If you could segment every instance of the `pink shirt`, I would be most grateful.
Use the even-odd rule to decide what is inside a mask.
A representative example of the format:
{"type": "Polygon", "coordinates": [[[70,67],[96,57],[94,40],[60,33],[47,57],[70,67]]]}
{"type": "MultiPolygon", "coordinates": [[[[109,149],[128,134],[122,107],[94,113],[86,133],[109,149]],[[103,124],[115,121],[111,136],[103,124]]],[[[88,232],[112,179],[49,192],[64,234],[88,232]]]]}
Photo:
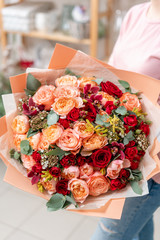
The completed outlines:
{"type": "MultiPolygon", "coordinates": [[[[147,17],[147,13],[151,3],[142,3],[144,4],[139,4],[131,8],[126,15],[123,22],[121,27],[119,36],[114,48],[111,56],[108,63],[116,68],[135,72],[150,76],[154,78],[160,79],[160,21],[156,22],[148,20],[147,17]]],[[[153,177],[156,182],[160,183],[160,173],[153,177]]]]}

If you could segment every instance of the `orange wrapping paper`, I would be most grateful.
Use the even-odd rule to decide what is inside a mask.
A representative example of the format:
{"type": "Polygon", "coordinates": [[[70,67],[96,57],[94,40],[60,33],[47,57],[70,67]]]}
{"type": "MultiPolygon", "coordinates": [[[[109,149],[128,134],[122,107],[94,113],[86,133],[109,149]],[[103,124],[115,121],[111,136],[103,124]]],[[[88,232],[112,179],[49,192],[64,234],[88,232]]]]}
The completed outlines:
{"type": "MultiPolygon", "coordinates": [[[[129,82],[132,87],[136,89],[143,90],[143,92],[155,105],[159,107],[157,101],[160,91],[160,81],[147,76],[142,75],[135,73],[116,69],[96,59],[96,60],[112,72],[119,78],[129,82]],[[152,92],[149,90],[152,89],[152,92]]],[[[24,176],[16,169],[0,154],[0,156],[4,162],[8,167],[5,175],[4,180],[12,185],[30,193],[44,198],[48,199],[48,196],[41,193],[37,190],[36,186],[32,186],[29,179],[24,176]]],[[[122,212],[125,199],[121,198],[122,199],[117,199],[109,200],[104,206],[97,209],[89,210],[68,210],[73,211],[81,214],[93,216],[97,216],[111,218],[120,219],[122,212]]],[[[72,59],[75,55],[77,51],[73,49],[57,44],[49,65],[49,69],[61,69],[66,67],[70,63],[72,59]]],[[[11,76],[10,80],[13,93],[22,92],[26,85],[27,73],[12,77],[11,76]]],[[[148,178],[153,176],[160,171],[160,162],[157,154],[160,150],[160,144],[156,138],[154,144],[154,145],[150,153],[154,159],[156,163],[156,167],[153,171],[148,178]]],[[[6,122],[5,117],[0,119],[0,136],[2,136],[7,130],[6,122]]]]}

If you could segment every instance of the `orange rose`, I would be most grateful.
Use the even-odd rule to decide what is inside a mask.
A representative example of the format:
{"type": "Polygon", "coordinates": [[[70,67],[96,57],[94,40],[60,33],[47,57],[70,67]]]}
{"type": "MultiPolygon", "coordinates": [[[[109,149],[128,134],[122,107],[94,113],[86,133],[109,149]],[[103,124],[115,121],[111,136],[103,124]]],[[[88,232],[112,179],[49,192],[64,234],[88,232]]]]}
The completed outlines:
{"type": "Polygon", "coordinates": [[[63,169],[61,173],[61,177],[68,180],[75,178],[78,178],[80,173],[79,168],[80,167],[74,166],[69,166],[71,167],[65,168],[63,169]]]}
{"type": "Polygon", "coordinates": [[[58,181],[57,179],[56,182],[53,178],[52,180],[45,182],[45,180],[44,182],[45,178],[41,178],[40,181],[40,182],[45,189],[51,194],[56,193],[56,185],[58,181]]]}
{"type": "Polygon", "coordinates": [[[102,97],[103,97],[101,101],[103,106],[105,105],[107,101],[114,101],[115,100],[114,97],[105,92],[101,91],[100,91],[96,94],[98,95],[102,95],[102,97]]]}
{"type": "Polygon", "coordinates": [[[104,137],[99,135],[95,133],[89,138],[87,138],[83,140],[82,145],[84,147],[84,151],[94,151],[92,150],[103,148],[106,144],[107,146],[108,142],[107,137],[104,137]]]}
{"type": "Polygon", "coordinates": [[[40,139],[38,146],[38,150],[43,150],[48,149],[50,144],[46,138],[45,138],[43,134],[41,134],[40,139]]]}
{"type": "Polygon", "coordinates": [[[21,159],[23,163],[23,165],[26,169],[31,170],[32,168],[36,163],[36,162],[33,158],[32,156],[21,154],[21,159]]]}
{"type": "Polygon", "coordinates": [[[50,144],[54,144],[61,136],[63,132],[63,128],[62,126],[58,124],[53,124],[55,125],[52,125],[48,127],[47,128],[42,130],[43,136],[45,138],[42,138],[46,140],[44,141],[48,141],[50,144]]]}
{"type": "Polygon", "coordinates": [[[89,176],[92,175],[94,170],[93,171],[93,166],[90,165],[86,163],[84,165],[80,166],[80,178],[87,179],[88,179],[89,176]]]}
{"type": "Polygon", "coordinates": [[[57,142],[56,141],[57,146],[61,148],[62,150],[67,151],[76,151],[81,148],[82,141],[78,134],[73,130],[69,128],[65,130],[64,131],[57,142]]]}
{"type": "Polygon", "coordinates": [[[25,115],[19,115],[17,116],[13,119],[11,127],[13,131],[14,132],[20,134],[24,134],[28,132],[30,126],[29,125],[29,118],[25,115]]]}
{"type": "Polygon", "coordinates": [[[86,138],[92,136],[94,132],[94,130],[90,131],[87,131],[86,124],[88,124],[84,121],[79,121],[81,122],[77,122],[75,123],[73,128],[76,133],[82,138],[86,138]]]}
{"type": "Polygon", "coordinates": [[[27,135],[25,134],[15,134],[13,137],[13,142],[17,150],[18,151],[22,150],[20,148],[20,144],[22,140],[26,140],[27,135]]]}
{"type": "Polygon", "coordinates": [[[109,190],[110,186],[110,183],[108,179],[104,177],[101,173],[97,172],[95,172],[89,179],[87,182],[89,189],[89,195],[95,196],[99,196],[101,194],[105,193],[109,190]]]}
{"type": "Polygon", "coordinates": [[[80,97],[80,90],[79,92],[78,88],[70,86],[61,86],[57,88],[56,87],[55,94],[56,98],[63,97],[71,97],[73,98],[80,97]]]}
{"type": "Polygon", "coordinates": [[[77,179],[73,179],[69,181],[68,185],[69,191],[70,189],[76,202],[78,202],[83,203],[89,194],[89,190],[87,184],[84,180],[77,179]]]}
{"type": "Polygon", "coordinates": [[[93,80],[97,79],[94,77],[83,77],[79,78],[80,83],[79,86],[79,87],[82,92],[86,84],[91,84],[91,87],[98,86],[98,84],[94,81],[93,80]]]}
{"type": "Polygon", "coordinates": [[[132,111],[134,108],[138,110],[139,112],[141,109],[141,104],[138,98],[135,94],[132,94],[128,92],[127,92],[125,93],[124,93],[120,99],[121,104],[120,105],[125,107],[127,110],[132,111]]]}
{"type": "Polygon", "coordinates": [[[78,87],[79,83],[76,76],[66,75],[65,75],[61,77],[56,79],[55,83],[57,87],[62,86],[67,86],[78,87]]]}
{"type": "Polygon", "coordinates": [[[44,85],[46,86],[41,86],[38,90],[33,97],[33,101],[38,104],[41,105],[45,105],[45,110],[50,110],[55,98],[54,94],[55,88],[53,85],[44,85]]]}
{"type": "Polygon", "coordinates": [[[38,149],[38,145],[40,141],[40,137],[41,135],[42,134],[38,133],[26,139],[28,140],[30,144],[33,149],[33,150],[37,151],[38,149]]]}
{"type": "Polygon", "coordinates": [[[65,97],[59,97],[61,98],[57,98],[52,106],[53,109],[58,115],[65,116],[75,107],[78,108],[82,106],[83,102],[81,98],[77,98],[65,97]]]}

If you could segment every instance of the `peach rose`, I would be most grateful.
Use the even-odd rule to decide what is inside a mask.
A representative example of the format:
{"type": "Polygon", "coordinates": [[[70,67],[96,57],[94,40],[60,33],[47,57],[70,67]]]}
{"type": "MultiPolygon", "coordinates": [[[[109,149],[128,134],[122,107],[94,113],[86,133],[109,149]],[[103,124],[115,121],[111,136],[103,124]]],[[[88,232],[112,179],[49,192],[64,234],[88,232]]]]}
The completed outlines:
{"type": "Polygon", "coordinates": [[[56,98],[63,97],[71,97],[73,98],[80,97],[80,90],[79,92],[78,88],[70,86],[58,86],[60,87],[56,88],[55,93],[56,98]]]}
{"type": "Polygon", "coordinates": [[[45,182],[45,180],[44,182],[45,178],[41,178],[40,181],[40,182],[45,189],[46,190],[51,194],[56,193],[56,185],[58,181],[59,180],[54,180],[53,178],[52,180],[45,182]]]}
{"type": "Polygon", "coordinates": [[[83,140],[82,145],[85,148],[82,150],[87,151],[94,151],[92,150],[103,148],[106,144],[107,146],[108,142],[107,137],[101,136],[95,133],[89,138],[87,138],[83,140]]]}
{"type": "Polygon", "coordinates": [[[89,176],[92,175],[94,170],[93,171],[93,166],[90,165],[86,163],[84,165],[80,166],[80,178],[87,179],[88,179],[89,176]]]}
{"type": "Polygon", "coordinates": [[[79,168],[78,166],[71,166],[67,168],[64,168],[61,174],[62,178],[64,178],[68,180],[75,178],[78,178],[80,173],[79,168]]]}
{"type": "Polygon", "coordinates": [[[114,101],[115,100],[114,97],[105,92],[101,91],[100,91],[96,94],[98,95],[102,95],[102,97],[103,97],[101,101],[103,106],[105,105],[107,101],[114,101]]]}
{"type": "Polygon", "coordinates": [[[87,184],[84,180],[77,179],[73,179],[69,181],[68,185],[69,191],[70,189],[76,202],[78,202],[83,203],[89,194],[89,190],[87,184]]]}
{"type": "Polygon", "coordinates": [[[50,144],[54,144],[61,136],[63,132],[63,128],[62,126],[58,124],[53,124],[55,125],[52,125],[48,127],[47,128],[42,130],[43,135],[44,139],[48,141],[50,144]]]}
{"type": "Polygon", "coordinates": [[[20,148],[20,144],[22,140],[26,140],[27,135],[25,134],[15,134],[13,137],[13,141],[15,148],[16,146],[17,151],[18,151],[22,150],[20,148]]]}
{"type": "Polygon", "coordinates": [[[121,104],[120,105],[125,107],[127,110],[132,111],[135,107],[139,112],[141,109],[141,104],[138,98],[135,94],[132,94],[128,92],[124,93],[120,99],[121,104]],[[125,102],[122,101],[127,101],[125,102]]]}
{"type": "Polygon", "coordinates": [[[61,77],[56,79],[55,83],[57,87],[62,86],[67,86],[78,87],[79,85],[79,84],[78,80],[76,76],[66,75],[65,75],[61,77]]]}
{"type": "Polygon", "coordinates": [[[61,148],[62,150],[67,151],[75,151],[79,149],[80,149],[82,142],[82,141],[78,134],[72,129],[69,128],[65,130],[64,131],[58,141],[56,142],[57,146],[61,148]]]}
{"type": "Polygon", "coordinates": [[[29,141],[30,145],[33,149],[33,150],[37,151],[39,142],[40,142],[40,138],[41,134],[39,133],[38,133],[26,139],[29,141]]]}
{"type": "Polygon", "coordinates": [[[116,179],[119,175],[119,171],[120,172],[122,168],[127,168],[131,166],[129,165],[131,165],[129,160],[127,159],[123,159],[125,160],[115,160],[110,163],[107,169],[107,174],[106,176],[112,179],[116,179]]]}
{"type": "Polygon", "coordinates": [[[38,150],[43,150],[48,149],[50,144],[48,140],[45,138],[43,134],[41,134],[40,139],[38,146],[38,150]]]}
{"type": "Polygon", "coordinates": [[[95,130],[91,131],[87,131],[86,124],[88,124],[84,121],[80,121],[79,123],[79,121],[75,123],[73,128],[74,130],[81,138],[85,138],[90,137],[93,135],[94,131],[95,130]]]}
{"type": "Polygon", "coordinates": [[[82,92],[84,88],[87,84],[91,84],[91,87],[98,86],[98,85],[94,80],[97,78],[93,77],[82,77],[80,78],[79,79],[80,82],[79,87],[82,92]]]}
{"type": "Polygon", "coordinates": [[[78,108],[82,106],[83,104],[83,102],[81,98],[80,97],[78,98],[65,97],[61,97],[56,99],[55,100],[55,101],[52,106],[53,110],[59,115],[63,117],[65,117],[74,107],[78,108]]]}
{"type": "Polygon", "coordinates": [[[97,172],[95,172],[89,179],[87,182],[89,189],[89,195],[95,196],[99,196],[101,194],[108,192],[109,188],[110,188],[110,184],[109,179],[105,178],[101,173],[97,172]]]}
{"type": "Polygon", "coordinates": [[[21,154],[21,159],[23,163],[23,165],[26,169],[31,170],[32,168],[36,163],[36,162],[33,158],[32,156],[21,154]]]}
{"type": "Polygon", "coordinates": [[[27,133],[30,127],[29,124],[29,118],[25,115],[19,115],[17,116],[13,119],[11,127],[14,133],[23,134],[27,133]]]}
{"type": "Polygon", "coordinates": [[[55,98],[54,94],[55,88],[53,85],[44,85],[43,87],[42,85],[34,95],[33,97],[33,101],[37,104],[41,105],[45,105],[45,110],[50,110],[55,98]]]}

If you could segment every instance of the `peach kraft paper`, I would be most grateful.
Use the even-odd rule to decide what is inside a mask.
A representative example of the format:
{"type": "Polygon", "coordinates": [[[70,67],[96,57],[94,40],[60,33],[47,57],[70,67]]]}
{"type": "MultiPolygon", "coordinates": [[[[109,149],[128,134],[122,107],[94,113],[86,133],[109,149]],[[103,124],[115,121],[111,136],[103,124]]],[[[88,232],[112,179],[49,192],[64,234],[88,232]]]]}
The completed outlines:
{"type": "MultiPolygon", "coordinates": [[[[106,73],[106,68],[108,68],[107,75],[107,79],[117,84],[117,79],[122,79],[128,81],[134,89],[142,91],[145,95],[143,99],[146,100],[146,96],[153,104],[158,106],[157,101],[160,90],[160,81],[146,76],[130,72],[115,69],[110,66],[88,56],[82,53],[58,44],[57,44],[49,66],[50,69],[56,69],[57,77],[65,71],[62,69],[68,67],[73,71],[78,74],[87,75],[94,75],[98,77],[103,77],[103,74],[106,73]],[[152,87],[152,93],[149,91],[152,87]]],[[[13,185],[26,191],[41,197],[48,199],[50,197],[47,195],[41,194],[36,187],[31,185],[30,180],[25,177],[19,171],[9,163],[7,158],[1,155],[2,159],[7,166],[7,171],[4,180],[13,185]]],[[[79,213],[87,215],[97,216],[120,219],[125,199],[110,199],[104,206],[104,201],[103,197],[98,201],[100,206],[103,201],[103,206],[97,209],[77,210],[71,210],[79,213]]],[[[154,158],[156,165],[152,164],[149,174],[153,168],[154,169],[152,173],[147,177],[149,178],[155,174],[160,171],[160,167],[159,160],[157,154],[160,149],[160,144],[154,136],[155,132],[152,137],[152,140],[154,140],[154,144],[152,144],[152,149],[150,149],[150,155],[154,158]]],[[[27,74],[22,74],[11,78],[11,84],[13,93],[22,92],[25,87],[27,74]]],[[[0,118],[0,133],[1,139],[6,135],[7,127],[10,122],[6,123],[6,117],[0,118]]],[[[15,105],[12,93],[9,97],[10,101],[7,112],[7,118],[11,119],[13,118],[12,113],[16,114],[16,111],[13,111],[15,105]],[[11,108],[12,112],[9,112],[11,108]]],[[[53,81],[52,74],[52,70],[45,71],[40,74],[42,79],[39,78],[38,72],[33,74],[43,83],[43,79],[47,76],[47,82],[53,81]]],[[[18,99],[21,94],[15,94],[15,99],[18,99]]],[[[160,114],[157,113],[157,120],[160,119],[160,114]]],[[[5,99],[8,96],[4,96],[4,102],[6,102],[5,99]]],[[[122,192],[119,197],[123,195],[123,189],[122,192]]],[[[22,172],[22,168],[18,170],[22,172]]],[[[143,193],[146,194],[147,192],[143,193]]],[[[152,110],[151,113],[152,116],[152,110]]]]}

